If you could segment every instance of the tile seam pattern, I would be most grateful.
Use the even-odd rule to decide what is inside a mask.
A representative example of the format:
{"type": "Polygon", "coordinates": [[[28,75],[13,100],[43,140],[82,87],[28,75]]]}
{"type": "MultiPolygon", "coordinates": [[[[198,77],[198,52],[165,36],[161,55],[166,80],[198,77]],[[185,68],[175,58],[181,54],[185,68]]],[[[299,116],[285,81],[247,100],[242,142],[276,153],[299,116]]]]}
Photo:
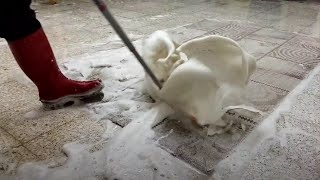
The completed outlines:
{"type": "Polygon", "coordinates": [[[69,121],[57,126],[58,127],[56,127],[45,132],[43,132],[35,137],[25,142],[20,143],[23,145],[27,144],[36,139],[40,137],[45,134],[49,133],[66,125],[67,124],[71,123],[75,121],[78,121],[76,120],[71,120],[73,121],[69,121]]]}
{"type": "Polygon", "coordinates": [[[16,141],[17,141],[19,145],[10,147],[11,148],[13,148],[18,147],[22,145],[22,142],[20,141],[9,132],[7,130],[0,126],[0,129],[6,133],[12,138],[16,141]]]}
{"type": "MultiPolygon", "coordinates": [[[[2,130],[10,136],[16,141],[18,142],[18,145],[10,147],[10,149],[15,148],[23,147],[24,148],[30,153],[36,157],[38,159],[39,157],[29,149],[25,146],[24,147],[24,143],[19,140],[15,137],[9,132],[5,129],[1,127],[0,128],[2,130]]],[[[2,153],[8,152],[6,151],[2,153]]]]}

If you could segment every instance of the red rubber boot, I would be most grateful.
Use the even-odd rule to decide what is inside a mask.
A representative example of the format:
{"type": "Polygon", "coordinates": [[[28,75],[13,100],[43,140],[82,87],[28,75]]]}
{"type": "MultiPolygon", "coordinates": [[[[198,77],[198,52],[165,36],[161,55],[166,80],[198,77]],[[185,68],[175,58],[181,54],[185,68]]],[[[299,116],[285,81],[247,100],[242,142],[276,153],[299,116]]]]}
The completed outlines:
{"type": "Polygon", "coordinates": [[[103,89],[103,85],[100,80],[88,81],[75,81],[69,79],[63,75],[58,66],[50,45],[46,36],[42,28],[25,38],[10,42],[8,42],[10,48],[17,62],[26,75],[31,79],[38,88],[40,100],[44,105],[46,107],[52,109],[56,109],[83,102],[100,100],[104,97],[101,91],[103,89]]]}

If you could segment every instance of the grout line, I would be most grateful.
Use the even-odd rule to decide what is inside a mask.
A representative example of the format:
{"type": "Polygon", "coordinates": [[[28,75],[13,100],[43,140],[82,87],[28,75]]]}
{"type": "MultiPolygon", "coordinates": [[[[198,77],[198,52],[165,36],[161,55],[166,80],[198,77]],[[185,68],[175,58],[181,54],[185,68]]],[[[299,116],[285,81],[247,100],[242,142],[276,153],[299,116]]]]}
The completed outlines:
{"type": "Polygon", "coordinates": [[[237,40],[238,41],[242,39],[247,38],[248,36],[257,32],[265,28],[263,25],[262,27],[257,29],[257,30],[250,33],[241,38],[241,39],[237,40]]]}
{"type": "Polygon", "coordinates": [[[41,137],[42,135],[47,134],[53,131],[58,129],[67,124],[78,120],[71,120],[71,121],[64,123],[58,126],[53,128],[54,129],[50,129],[49,131],[44,132],[29,140],[25,142],[21,142],[21,146],[22,146],[28,150],[33,154],[37,156],[36,157],[40,160],[42,160],[38,155],[34,153],[28,148],[25,146],[28,144],[32,141],[36,139],[41,137]]]}
{"type": "Polygon", "coordinates": [[[6,133],[16,141],[20,144],[19,145],[10,147],[11,148],[13,148],[18,147],[22,145],[22,142],[19,140],[4,128],[2,127],[0,127],[0,129],[4,131],[6,133]]]}
{"type": "Polygon", "coordinates": [[[72,120],[70,121],[69,121],[55,127],[54,128],[42,133],[41,133],[35,137],[31,139],[21,143],[23,144],[21,145],[27,144],[36,139],[41,137],[43,135],[51,132],[58,129],[63,126],[74,121],[75,121],[77,120],[72,120]]]}
{"type": "MultiPolygon", "coordinates": [[[[303,62],[301,63],[299,63],[295,61],[286,59],[279,57],[267,56],[269,57],[282,60],[285,61],[294,63],[298,65],[302,64],[303,66],[303,62]]],[[[316,58],[312,59],[309,60],[319,60],[320,63],[320,60],[316,58]]],[[[317,66],[316,64],[315,66],[317,66]]]]}
{"type": "MultiPolygon", "coordinates": [[[[20,143],[23,145],[27,144],[36,139],[45,134],[47,134],[62,127],[75,121],[79,121],[76,119],[74,120],[69,121],[57,126],[52,129],[49,130],[45,132],[40,133],[40,134],[33,138],[27,141],[23,142],[20,143]]],[[[97,121],[93,121],[91,118],[90,122],[91,121],[95,123],[100,123],[97,121]]],[[[122,129],[124,127],[120,125],[119,125],[122,129]]],[[[117,124],[115,123],[114,122],[110,120],[112,123],[117,124]]],[[[71,108],[70,110],[72,110],[71,108]]],[[[87,112],[86,113],[87,115],[87,112]]]]}
{"type": "Polygon", "coordinates": [[[259,81],[253,80],[250,81],[260,84],[265,85],[269,87],[284,91],[285,92],[289,92],[291,91],[287,90],[277,87],[264,83],[259,81]]]}
{"type": "Polygon", "coordinates": [[[6,133],[10,135],[13,139],[19,143],[19,145],[10,147],[8,149],[18,148],[21,147],[25,148],[28,152],[35,156],[36,156],[37,159],[39,159],[38,155],[34,153],[29,149],[25,146],[24,147],[24,143],[23,142],[19,140],[5,129],[1,127],[0,128],[0,129],[4,131],[6,133]]]}
{"type": "Polygon", "coordinates": [[[23,144],[21,144],[21,147],[25,148],[28,152],[35,156],[36,156],[37,160],[41,160],[39,156],[32,151],[23,144]]]}

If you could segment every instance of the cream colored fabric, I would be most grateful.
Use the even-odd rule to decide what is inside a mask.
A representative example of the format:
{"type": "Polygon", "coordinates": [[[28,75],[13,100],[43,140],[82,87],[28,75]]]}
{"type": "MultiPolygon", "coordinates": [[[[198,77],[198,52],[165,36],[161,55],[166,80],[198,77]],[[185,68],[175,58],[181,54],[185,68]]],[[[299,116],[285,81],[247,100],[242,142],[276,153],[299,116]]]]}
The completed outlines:
{"type": "Polygon", "coordinates": [[[173,42],[168,34],[162,31],[157,31],[150,36],[144,43],[142,55],[158,78],[163,81],[163,88],[160,90],[154,85],[147,75],[145,80],[147,89],[153,98],[164,101],[174,109],[182,112],[194,118],[201,125],[220,125],[225,123],[220,121],[222,116],[228,109],[228,107],[242,104],[241,97],[250,76],[254,71],[256,67],[256,60],[239,46],[238,43],[228,38],[215,35],[208,36],[192,40],[185,43],[180,46],[173,42]]]}

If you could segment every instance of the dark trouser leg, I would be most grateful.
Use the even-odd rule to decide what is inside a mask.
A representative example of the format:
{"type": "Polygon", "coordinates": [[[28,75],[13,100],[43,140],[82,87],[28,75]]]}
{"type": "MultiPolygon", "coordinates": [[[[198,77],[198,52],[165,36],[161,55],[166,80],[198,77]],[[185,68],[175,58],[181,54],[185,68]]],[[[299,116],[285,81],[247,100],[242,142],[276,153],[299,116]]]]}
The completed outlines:
{"type": "Polygon", "coordinates": [[[1,0],[0,7],[0,38],[4,38],[8,41],[12,41],[23,38],[33,33],[39,29],[41,28],[41,26],[40,22],[36,19],[36,15],[34,11],[30,8],[31,0],[1,0]]]}

